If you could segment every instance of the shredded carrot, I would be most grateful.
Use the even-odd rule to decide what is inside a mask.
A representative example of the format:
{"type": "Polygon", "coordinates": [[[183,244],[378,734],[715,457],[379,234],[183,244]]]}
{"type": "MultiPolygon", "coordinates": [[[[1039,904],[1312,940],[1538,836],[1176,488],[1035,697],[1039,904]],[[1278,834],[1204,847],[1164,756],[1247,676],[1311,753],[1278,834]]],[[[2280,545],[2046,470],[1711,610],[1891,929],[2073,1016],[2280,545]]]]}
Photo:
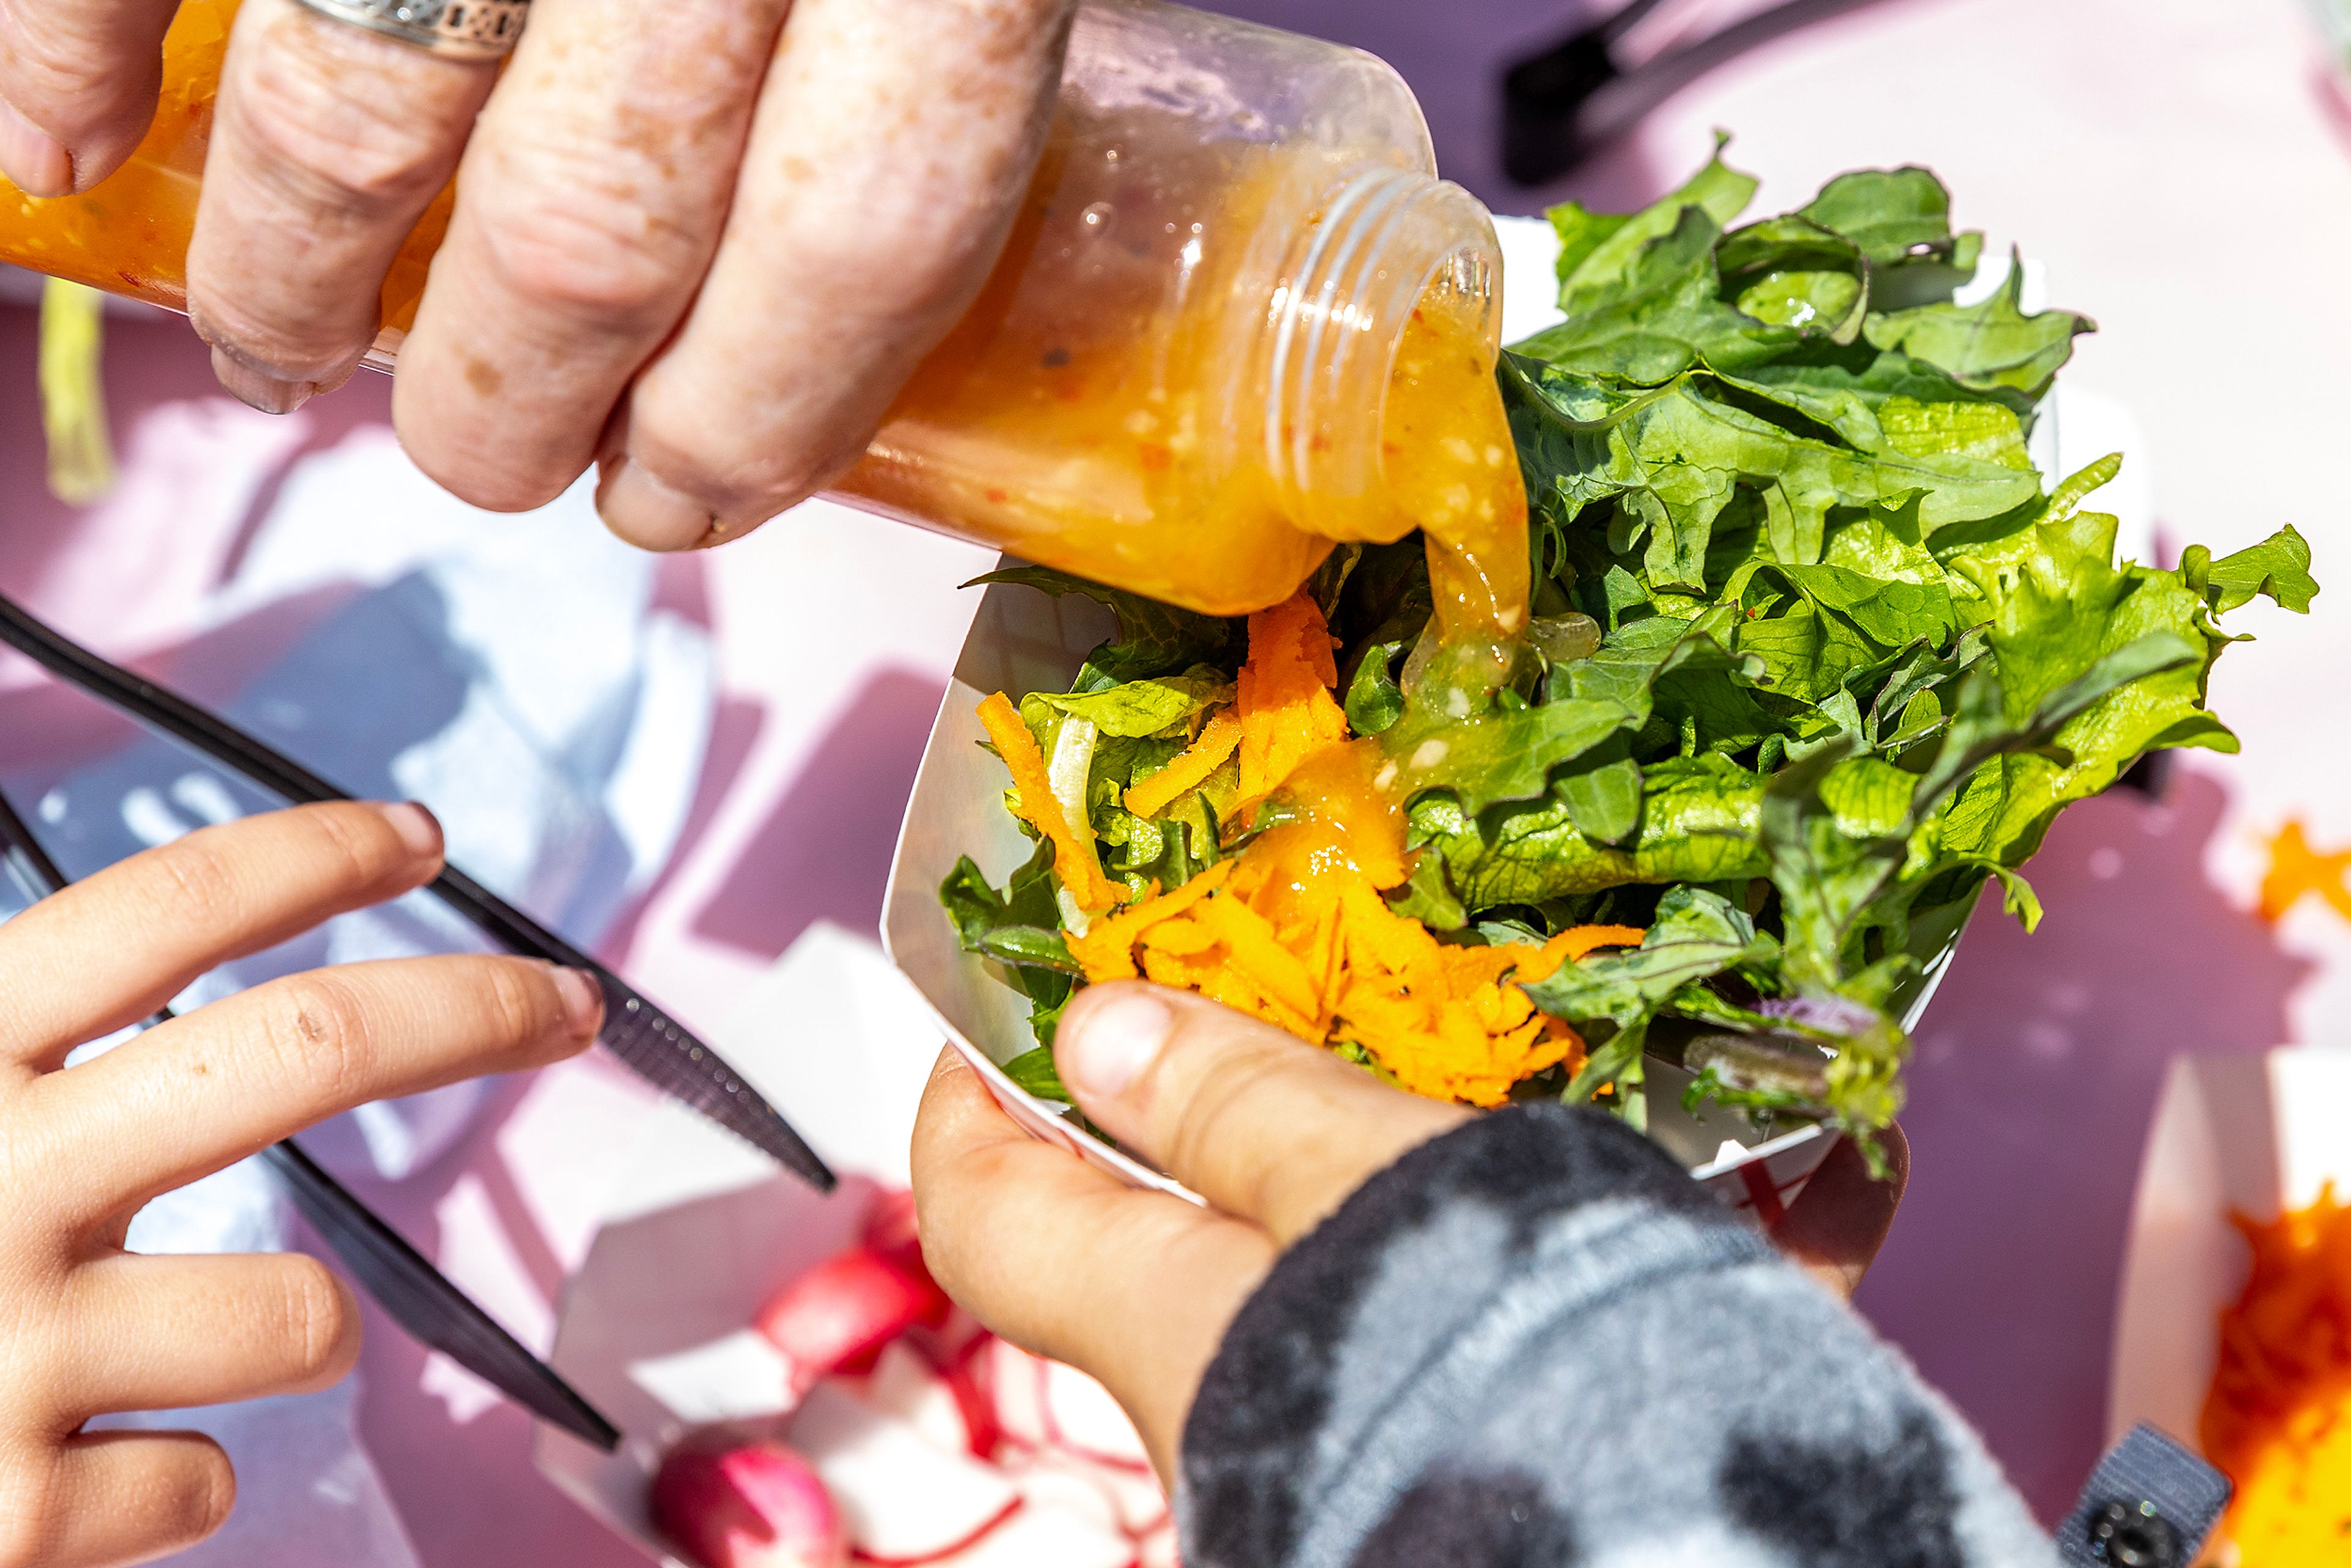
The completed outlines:
{"type": "Polygon", "coordinates": [[[1068,937],[1068,946],[1092,982],[1135,976],[1131,951],[1136,940],[1155,924],[1179,915],[1211,894],[1232,874],[1236,862],[1227,859],[1208,867],[1179,887],[1092,923],[1085,935],[1068,937]]]}
{"type": "Polygon", "coordinates": [[[1000,692],[985,698],[977,713],[1010,773],[1019,801],[1018,813],[1054,846],[1054,873],[1081,908],[1090,912],[1106,909],[1121,902],[1124,890],[1109,879],[1100,866],[1090,829],[1081,838],[1070,823],[1051,789],[1045,758],[1034,737],[1009,700],[1000,692]]]}
{"type": "Polygon", "coordinates": [[[1207,781],[1240,744],[1244,727],[1230,707],[1217,710],[1190,746],[1162,769],[1129,788],[1123,798],[1127,810],[1139,817],[1155,818],[1179,797],[1207,781]]]}
{"type": "Polygon", "coordinates": [[[2252,1266],[2241,1296],[2221,1317],[2220,1354],[2199,1425],[2204,1453],[2234,1481],[2237,1494],[2221,1529],[2247,1568],[2340,1568],[2351,1542],[2351,1207],[2339,1202],[2330,1183],[2314,1205],[2263,1226],[2237,1216],[2235,1221],[2252,1247],[2252,1266]]]}
{"type": "MultiPolygon", "coordinates": [[[[1067,942],[1090,983],[1138,976],[1199,993],[1315,1042],[1366,1055],[1406,1090],[1477,1105],[1499,1105],[1531,1074],[1583,1061],[1583,1043],[1565,1023],[1540,1012],[1523,988],[1602,946],[1638,945],[1646,934],[1634,926],[1577,926],[1540,944],[1449,945],[1389,905],[1382,891],[1401,884],[1410,872],[1400,810],[1381,787],[1378,748],[1350,743],[1345,716],[1330,693],[1336,680],[1332,640],[1314,601],[1302,595],[1251,617],[1235,707],[1213,715],[1193,744],[1163,770],[1128,788],[1124,800],[1137,815],[1154,816],[1237,758],[1244,807],[1281,790],[1290,817],[1179,886],[1097,917],[1067,942]]],[[[1050,803],[1041,756],[1008,704],[998,697],[990,730],[1006,724],[1019,733],[999,740],[1025,804],[1033,794],[1050,803]]]]}
{"type": "Polygon", "coordinates": [[[1346,716],[1330,693],[1337,679],[1334,647],[1322,613],[1311,597],[1301,592],[1282,603],[1249,617],[1249,653],[1238,678],[1238,707],[1240,725],[1240,809],[1245,811],[1272,793],[1308,756],[1347,738],[1346,716]]]}
{"type": "Polygon", "coordinates": [[[2312,847],[2301,821],[2290,819],[2270,843],[2270,862],[2259,892],[2260,911],[2264,919],[2275,923],[2306,894],[2315,894],[2345,918],[2351,918],[2351,885],[2346,885],[2346,876],[2351,876],[2351,849],[2322,852],[2312,847]]]}
{"type": "Polygon", "coordinates": [[[1521,983],[1538,983],[1552,977],[1564,963],[1579,961],[1593,951],[1604,947],[1639,946],[1646,934],[1642,928],[1620,925],[1583,925],[1562,930],[1544,944],[1536,956],[1529,958],[1519,969],[1518,977],[1521,983]]]}

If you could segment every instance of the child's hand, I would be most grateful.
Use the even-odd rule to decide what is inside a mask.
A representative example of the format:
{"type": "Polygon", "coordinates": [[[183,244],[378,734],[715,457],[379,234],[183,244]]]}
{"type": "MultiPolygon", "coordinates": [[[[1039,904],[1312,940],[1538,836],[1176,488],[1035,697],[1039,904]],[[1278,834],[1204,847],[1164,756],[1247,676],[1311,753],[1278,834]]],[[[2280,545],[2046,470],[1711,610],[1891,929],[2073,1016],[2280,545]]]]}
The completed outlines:
{"type": "MultiPolygon", "coordinates": [[[[1069,1004],[1055,1038],[1058,1071],[1088,1117],[1207,1199],[1211,1208],[1125,1186],[1063,1149],[1032,1139],[998,1108],[979,1077],[950,1048],[933,1073],[914,1138],[913,1174],[926,1263],[950,1295],[1006,1339],[1091,1373],[1120,1398],[1167,1480],[1192,1398],[1233,1317],[1281,1253],[1383,1167],[1474,1113],[1391,1089],[1331,1053],[1193,994],[1120,981],[1089,988],[1069,1004]]],[[[1842,1144],[1774,1230],[1782,1248],[1834,1289],[1849,1295],[1885,1236],[1899,1197],[1907,1153],[1896,1132],[1887,1136],[1896,1178],[1871,1182],[1858,1155],[1842,1144]]]]}
{"type": "Polygon", "coordinates": [[[421,807],[329,804],[273,813],[201,831],[101,872],[0,926],[0,1563],[52,1568],[135,1562],[193,1543],[226,1518],[235,1484],[221,1448],[198,1433],[78,1430],[99,1413],[190,1406],[325,1387],[355,1361],[360,1322],[350,1293],[325,1266],[305,1254],[142,1257],[121,1249],[130,1218],[142,1204],[350,1106],[475,1075],[535,1066],[577,1052],[595,1036],[602,1003],[588,977],[517,957],[446,956],[354,965],[282,978],[167,1022],[79,1066],[61,1068],[69,1049],[148,1018],[207,968],[288,938],[334,915],[394,897],[431,879],[442,863],[439,828],[421,807]]]}

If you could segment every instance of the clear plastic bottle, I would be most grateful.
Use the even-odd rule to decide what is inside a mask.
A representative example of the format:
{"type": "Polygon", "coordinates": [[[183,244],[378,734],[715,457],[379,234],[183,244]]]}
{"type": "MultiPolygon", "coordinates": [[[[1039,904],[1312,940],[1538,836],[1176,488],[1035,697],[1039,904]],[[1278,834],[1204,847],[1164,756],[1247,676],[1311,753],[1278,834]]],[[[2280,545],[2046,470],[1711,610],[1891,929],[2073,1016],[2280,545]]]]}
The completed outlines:
{"type": "MultiPolygon", "coordinates": [[[[1005,252],[970,312],[918,369],[839,494],[853,504],[1156,597],[1224,614],[1265,606],[1294,591],[1336,540],[1393,540],[1418,524],[1449,538],[1516,528],[1523,558],[1523,502],[1490,379],[1499,326],[1499,252],[1489,215],[1467,192],[1437,179],[1424,119],[1401,78],[1361,51],[1149,0],[1092,0],[1080,8],[1050,142],[1005,252]]],[[[186,0],[167,45],[163,110],[130,165],[84,196],[0,203],[0,257],[178,308],[185,303],[183,265],[220,56],[235,0],[186,0]]],[[[393,359],[446,216],[446,194],[412,238],[386,287],[377,363],[393,359]]],[[[1506,582],[1490,595],[1510,626],[1506,582]]]]}

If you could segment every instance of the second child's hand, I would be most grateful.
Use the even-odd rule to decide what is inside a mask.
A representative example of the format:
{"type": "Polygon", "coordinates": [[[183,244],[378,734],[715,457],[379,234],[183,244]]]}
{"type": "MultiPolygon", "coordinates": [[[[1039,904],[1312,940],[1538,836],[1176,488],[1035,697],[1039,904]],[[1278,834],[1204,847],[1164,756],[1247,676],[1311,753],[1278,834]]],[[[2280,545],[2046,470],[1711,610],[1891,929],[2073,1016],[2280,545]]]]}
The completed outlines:
{"type": "MultiPolygon", "coordinates": [[[[1128,1187],[1065,1150],[1032,1138],[1000,1111],[978,1075],[951,1050],[941,1056],[926,1092],[914,1143],[914,1176],[925,1258],[945,1289],[993,1330],[1027,1348],[1080,1367],[1103,1382],[1134,1418],[1163,1479],[1168,1480],[1190,1401],[1231,1320],[1283,1250],[1398,1156],[1475,1113],[1385,1087],[1360,1069],[1272,1027],[1191,994],[1128,981],[1090,987],[1071,1001],[1056,1031],[1057,1069],[1087,1117],[1208,1200],[1205,1209],[1171,1196],[1128,1187]]],[[[1886,1235],[1907,1176],[1907,1145],[1888,1129],[1892,1180],[1871,1180],[1860,1156],[1841,1145],[1774,1229],[1782,1247],[1832,1291],[1849,1296],[1886,1235]]]]}

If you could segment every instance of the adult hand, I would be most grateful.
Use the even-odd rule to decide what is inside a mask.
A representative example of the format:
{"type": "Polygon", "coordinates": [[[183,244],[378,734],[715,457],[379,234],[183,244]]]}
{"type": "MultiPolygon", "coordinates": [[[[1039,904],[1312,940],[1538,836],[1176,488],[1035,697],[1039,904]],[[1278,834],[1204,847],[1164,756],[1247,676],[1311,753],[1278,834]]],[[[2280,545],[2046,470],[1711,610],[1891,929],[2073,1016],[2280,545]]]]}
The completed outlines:
{"type": "MultiPolygon", "coordinates": [[[[287,0],[244,0],[227,53],[189,267],[190,310],[225,385],[256,407],[283,412],[351,375],[378,330],[378,292],[406,235],[455,172],[461,175],[455,214],[401,359],[394,399],[400,437],[423,469],[468,501],[504,511],[542,505],[600,460],[603,515],[622,537],[653,549],[684,549],[757,524],[838,476],[862,451],[907,372],[967,306],[996,256],[1043,142],[1073,0],[537,0],[509,65],[447,58],[287,0]]],[[[0,171],[37,195],[87,190],[118,165],[142,135],[156,101],[161,40],[177,0],[47,0],[0,7],[0,171]]]]}
{"type": "Polygon", "coordinates": [[[439,828],[421,807],[332,804],[277,812],[202,831],[96,874],[0,925],[0,1563],[69,1568],[140,1561],[195,1542],[226,1519],[235,1483],[221,1448],[200,1433],[79,1430],[99,1413],[183,1407],[321,1388],[344,1376],[358,1354],[360,1314],[340,1279],[307,1254],[139,1256],[123,1249],[130,1218],[141,1205],[323,1118],[369,1101],[416,1092],[467,1076],[531,1067],[576,1052],[592,1039],[602,1016],[599,990],[587,976],[515,957],[449,956],[352,965],[278,979],[166,1022],[68,1070],[69,1050],[148,1018],[208,968],[284,940],[334,915],[400,895],[430,879],[442,864],[439,828]]]}
{"type": "MultiPolygon", "coordinates": [[[[978,1075],[950,1048],[934,1069],[914,1138],[913,1172],[925,1260],[946,1291],[998,1333],[1032,1351],[1075,1365],[1103,1382],[1134,1419],[1164,1479],[1170,1477],[1191,1399],[1231,1320],[1280,1254],[1380,1168],[1474,1113],[1385,1087],[1361,1070],[1271,1027],[1190,994],[1123,981],[1089,988],[1071,1002],[1059,1026],[1054,1054],[1062,1079],[1089,1119],[1207,1199],[1210,1208],[1125,1186],[1063,1149],[1032,1139],[998,1109],[978,1075]]],[[[1907,1176],[1907,1145],[1891,1132],[1892,1180],[1871,1181],[1859,1156],[1842,1145],[1783,1217],[1774,1234],[1799,1261],[1841,1294],[1849,1294],[1884,1239],[1907,1176]]]]}

